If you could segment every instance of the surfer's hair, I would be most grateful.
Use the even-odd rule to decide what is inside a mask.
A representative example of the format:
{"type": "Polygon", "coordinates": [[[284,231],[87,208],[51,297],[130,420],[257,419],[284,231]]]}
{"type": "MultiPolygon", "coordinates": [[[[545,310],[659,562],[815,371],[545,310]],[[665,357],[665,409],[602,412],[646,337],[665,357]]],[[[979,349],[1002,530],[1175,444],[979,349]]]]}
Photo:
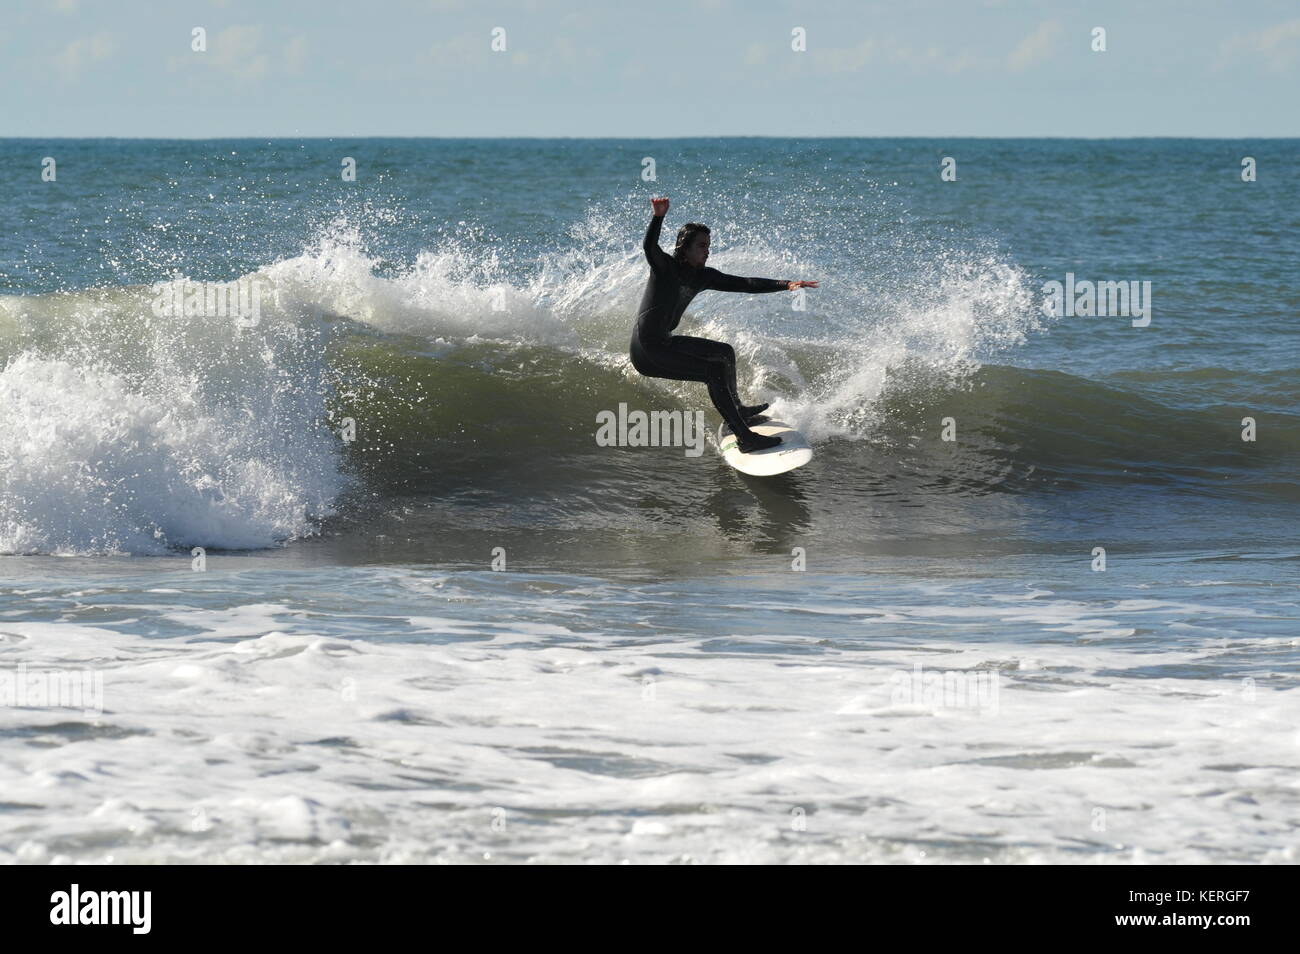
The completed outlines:
{"type": "Polygon", "coordinates": [[[699,223],[688,222],[681,227],[677,235],[675,249],[673,255],[678,262],[685,263],[685,257],[686,251],[698,234],[710,234],[709,226],[699,223]]]}

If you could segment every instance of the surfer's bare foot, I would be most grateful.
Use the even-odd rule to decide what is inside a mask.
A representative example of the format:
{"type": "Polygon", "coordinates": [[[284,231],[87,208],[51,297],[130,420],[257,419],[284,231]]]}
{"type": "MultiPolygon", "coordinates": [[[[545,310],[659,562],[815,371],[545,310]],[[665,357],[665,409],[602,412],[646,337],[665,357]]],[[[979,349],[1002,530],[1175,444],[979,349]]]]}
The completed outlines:
{"type": "Polygon", "coordinates": [[[751,453],[755,451],[766,449],[780,445],[782,441],[780,437],[763,435],[754,433],[746,437],[738,437],[737,446],[742,453],[751,453]]]}

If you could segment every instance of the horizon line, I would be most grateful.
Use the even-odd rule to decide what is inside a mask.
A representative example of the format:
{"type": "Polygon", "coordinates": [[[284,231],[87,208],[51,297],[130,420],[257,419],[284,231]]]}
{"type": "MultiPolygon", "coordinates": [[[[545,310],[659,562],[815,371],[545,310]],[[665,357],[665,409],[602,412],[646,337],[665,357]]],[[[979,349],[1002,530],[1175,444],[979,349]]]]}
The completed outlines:
{"type": "Polygon", "coordinates": [[[434,136],[401,134],[261,135],[241,135],[218,136],[123,136],[101,135],[44,135],[0,136],[0,141],[71,140],[144,141],[240,141],[287,140],[394,139],[453,141],[462,140],[555,140],[587,141],[604,140],[633,141],[654,140],[721,139],[826,140],[833,139],[862,140],[931,139],[960,140],[1050,140],[1073,141],[1162,140],[1240,141],[1245,140],[1300,140],[1300,135],[1258,135],[1236,136],[1185,135],[1064,136],[1058,135],[948,135],[944,134],[868,135],[801,135],[777,136],[762,134],[647,136],[579,136],[487,135],[434,136]]]}

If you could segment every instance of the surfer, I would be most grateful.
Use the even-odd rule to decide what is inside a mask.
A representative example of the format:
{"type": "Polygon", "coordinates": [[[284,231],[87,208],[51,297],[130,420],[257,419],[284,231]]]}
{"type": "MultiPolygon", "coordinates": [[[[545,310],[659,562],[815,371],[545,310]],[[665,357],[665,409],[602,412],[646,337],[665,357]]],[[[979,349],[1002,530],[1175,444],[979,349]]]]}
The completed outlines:
{"type": "Polygon", "coordinates": [[[668,197],[652,198],[653,216],[646,233],[643,246],[651,271],[639,308],[630,348],[631,362],[638,372],[646,376],[706,383],[712,403],[734,432],[742,454],[780,445],[781,438],[758,434],[749,427],[769,404],[743,406],[737,392],[735,351],[730,345],[708,339],[672,334],[690,301],[702,290],[760,293],[819,287],[817,281],[791,281],[736,277],[705,266],[709,254],[710,230],[705,224],[687,223],[678,232],[674,254],[670,256],[659,246],[659,235],[669,203],[668,197]]]}

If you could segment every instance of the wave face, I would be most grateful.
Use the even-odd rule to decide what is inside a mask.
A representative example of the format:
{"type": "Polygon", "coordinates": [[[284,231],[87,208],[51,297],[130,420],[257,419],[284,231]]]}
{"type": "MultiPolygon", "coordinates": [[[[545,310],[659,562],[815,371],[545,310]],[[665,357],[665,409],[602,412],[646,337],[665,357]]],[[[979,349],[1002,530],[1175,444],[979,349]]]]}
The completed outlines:
{"type": "MultiPolygon", "coordinates": [[[[231,319],[158,315],[159,290],[186,291],[185,278],[156,287],[133,286],[0,298],[0,553],[163,553],[178,547],[261,548],[309,536],[376,497],[424,497],[451,506],[485,492],[534,503],[537,521],[584,519],[591,511],[635,513],[627,501],[658,485],[713,488],[734,474],[660,449],[603,448],[594,443],[597,413],[619,408],[705,411],[717,423],[702,387],[640,378],[629,370],[625,346],[646,268],[621,219],[594,213],[572,231],[566,250],[528,258],[448,238],[397,270],[369,254],[358,229],[339,218],[301,253],[239,276],[261,289],[261,320],[252,328],[231,319]]],[[[1243,443],[1239,410],[1176,399],[1202,390],[1216,369],[1204,367],[1129,380],[1099,380],[1007,364],[1045,324],[1027,276],[989,250],[929,251],[870,270],[837,275],[833,292],[793,310],[791,296],[702,295],[679,330],[734,342],[741,359],[742,387],[811,437],[826,465],[816,478],[856,490],[827,506],[851,508],[859,497],[1048,492],[1135,482],[1189,493],[1295,501],[1300,438],[1293,396],[1278,391],[1263,443],[1243,443]],[[957,440],[941,439],[949,418],[957,440]]],[[[766,235],[733,230],[715,266],[737,274],[822,277],[846,266],[829,252],[826,265],[794,261],[766,235]]],[[[1261,375],[1253,394],[1284,388],[1274,375],[1261,375]]]]}
{"type": "Polygon", "coordinates": [[[258,328],[240,328],[226,318],[156,317],[152,290],[137,287],[0,299],[0,323],[8,327],[0,397],[0,553],[161,553],[177,547],[258,548],[310,534],[347,486],[337,442],[326,427],[331,373],[321,345],[328,330],[271,308],[258,328]]]}

